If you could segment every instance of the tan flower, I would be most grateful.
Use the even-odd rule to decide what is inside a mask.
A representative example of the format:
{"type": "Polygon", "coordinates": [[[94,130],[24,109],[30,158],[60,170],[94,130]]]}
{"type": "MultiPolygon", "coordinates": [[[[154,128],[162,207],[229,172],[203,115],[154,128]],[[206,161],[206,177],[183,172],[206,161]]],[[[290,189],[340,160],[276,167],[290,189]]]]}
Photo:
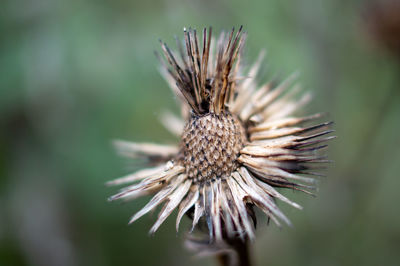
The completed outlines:
{"type": "Polygon", "coordinates": [[[301,206],[282,195],[276,188],[288,188],[308,192],[307,189],[313,188],[314,179],[308,176],[317,174],[307,171],[314,168],[316,163],[328,162],[315,151],[327,146],[322,143],[332,138],[326,135],[333,131],[328,129],[330,122],[311,126],[303,126],[307,122],[320,118],[320,114],[304,117],[291,116],[295,111],[310,101],[310,95],[306,94],[299,99],[292,99],[298,88],[294,83],[295,75],[276,86],[272,82],[258,87],[255,78],[263,57],[262,52],[257,62],[245,73],[241,64],[241,57],[245,36],[241,28],[235,33],[234,29],[229,34],[221,33],[216,43],[211,41],[211,28],[202,32],[202,43],[198,43],[197,31],[188,30],[184,32],[186,51],[178,45],[178,56],[162,43],[163,52],[168,64],[163,64],[162,71],[167,81],[182,103],[182,114],[184,121],[168,113],[163,119],[167,127],[181,138],[179,146],[173,146],[117,141],[116,145],[119,151],[128,156],[147,158],[158,165],[109,182],[114,185],[134,183],[110,198],[110,200],[124,199],[129,200],[145,195],[154,195],[148,204],[131,218],[130,224],[161,204],[164,204],[155,223],[149,232],[154,233],[165,220],[177,208],[176,230],[185,212],[193,219],[192,225],[194,229],[199,221],[205,221],[211,240],[219,241],[229,237],[255,238],[254,228],[255,218],[253,207],[256,206],[278,225],[282,222],[290,224],[289,220],[278,207],[274,200],[279,199],[301,210],[301,206]]]}

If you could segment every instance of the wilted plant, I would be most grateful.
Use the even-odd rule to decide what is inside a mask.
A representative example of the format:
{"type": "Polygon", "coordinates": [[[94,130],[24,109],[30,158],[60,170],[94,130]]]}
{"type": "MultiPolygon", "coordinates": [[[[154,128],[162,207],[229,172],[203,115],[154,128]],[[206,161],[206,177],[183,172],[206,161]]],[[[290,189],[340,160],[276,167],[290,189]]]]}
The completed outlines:
{"type": "MultiPolygon", "coordinates": [[[[282,221],[290,226],[290,221],[274,202],[278,199],[300,210],[301,206],[282,195],[276,188],[288,188],[308,193],[314,186],[314,176],[319,175],[312,171],[316,164],[328,161],[316,151],[328,146],[323,143],[333,137],[325,136],[333,131],[328,129],[330,122],[308,126],[304,125],[319,118],[320,114],[303,117],[291,116],[295,111],[310,101],[310,95],[306,94],[299,99],[292,99],[299,87],[294,84],[295,74],[277,86],[271,82],[261,86],[257,85],[255,78],[263,57],[262,52],[256,62],[246,73],[241,63],[245,35],[240,28],[237,32],[221,33],[217,41],[212,40],[211,29],[203,30],[200,44],[196,30],[184,30],[185,51],[178,42],[178,54],[171,51],[165,43],[160,44],[167,63],[163,63],[162,72],[182,104],[182,120],[169,114],[164,117],[166,126],[181,138],[179,145],[173,146],[116,141],[116,145],[121,154],[146,158],[157,165],[109,182],[114,185],[138,182],[123,189],[109,200],[130,200],[144,195],[155,194],[148,204],[131,218],[130,224],[159,205],[164,204],[150,233],[154,233],[170,214],[177,208],[176,231],[185,213],[192,221],[192,230],[208,233],[199,241],[192,239],[187,243],[191,247],[197,247],[199,251],[222,252],[235,251],[240,265],[249,265],[246,243],[255,239],[256,218],[253,207],[259,208],[280,227],[282,221]]],[[[233,255],[230,260],[221,255],[221,264],[234,263],[233,255]]]]}

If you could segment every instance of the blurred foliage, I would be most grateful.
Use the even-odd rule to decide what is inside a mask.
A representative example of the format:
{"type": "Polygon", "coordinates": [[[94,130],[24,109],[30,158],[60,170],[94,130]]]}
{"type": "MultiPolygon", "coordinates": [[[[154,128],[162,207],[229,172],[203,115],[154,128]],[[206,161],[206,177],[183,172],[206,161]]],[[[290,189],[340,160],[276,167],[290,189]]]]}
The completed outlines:
{"type": "Polygon", "coordinates": [[[169,219],[152,238],[146,234],[155,218],[155,214],[146,216],[131,226],[126,226],[129,216],[146,203],[146,198],[122,205],[107,203],[106,198],[116,191],[103,185],[106,181],[125,174],[138,167],[137,163],[122,160],[116,156],[110,144],[112,138],[142,141],[177,142],[157,121],[164,109],[178,110],[173,95],[157,71],[158,63],[152,51],[159,50],[158,37],[174,46],[173,34],[181,36],[183,26],[202,27],[212,25],[215,32],[243,24],[249,35],[246,48],[248,62],[254,60],[261,49],[267,49],[268,59],[264,69],[265,77],[276,76],[283,77],[299,69],[303,87],[314,92],[314,100],[307,112],[327,111],[335,122],[338,139],[331,143],[330,156],[335,162],[327,172],[328,178],[321,180],[317,199],[289,191],[284,192],[305,206],[304,211],[297,211],[281,204],[296,227],[279,229],[275,226],[259,225],[257,240],[253,247],[254,259],[259,265],[397,265],[399,260],[400,226],[399,200],[400,144],[399,63],[394,56],[375,45],[369,37],[362,14],[366,1],[331,0],[319,1],[259,0],[251,1],[212,1],[152,0],[148,1],[4,0],[0,13],[0,265],[146,265],[213,265],[213,259],[198,260],[182,247],[182,235],[174,232],[173,219],[169,219]]]}

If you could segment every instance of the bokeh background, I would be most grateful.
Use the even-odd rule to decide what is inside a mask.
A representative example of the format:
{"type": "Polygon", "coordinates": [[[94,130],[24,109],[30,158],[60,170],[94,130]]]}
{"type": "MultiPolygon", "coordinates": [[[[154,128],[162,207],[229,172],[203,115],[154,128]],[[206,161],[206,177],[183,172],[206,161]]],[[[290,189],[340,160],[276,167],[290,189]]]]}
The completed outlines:
{"type": "Polygon", "coordinates": [[[212,25],[215,32],[243,24],[248,34],[246,53],[249,62],[253,61],[260,50],[266,48],[268,55],[260,82],[271,76],[283,77],[297,70],[301,73],[300,81],[304,88],[313,92],[314,100],[306,112],[329,112],[329,119],[334,120],[337,139],[330,143],[329,157],[334,161],[326,172],[328,178],[322,179],[316,199],[290,190],[283,193],[305,206],[302,212],[279,203],[295,226],[280,228],[260,222],[258,238],[252,249],[255,265],[398,265],[400,258],[400,177],[400,142],[399,53],[384,38],[400,38],[399,32],[381,31],[381,19],[393,16],[389,23],[399,23],[399,10],[384,15],[368,1],[330,0],[318,1],[260,0],[250,1],[114,0],[2,0],[0,12],[0,265],[114,265],[214,265],[213,258],[197,259],[182,246],[182,234],[174,232],[174,218],[170,218],[152,238],[147,233],[156,217],[156,213],[144,217],[132,225],[127,227],[128,218],[143,206],[148,197],[126,204],[110,203],[105,200],[117,190],[105,186],[104,182],[128,173],[141,165],[118,158],[109,141],[115,138],[130,140],[175,143],[176,139],[162,127],[158,120],[165,109],[178,112],[173,95],[158,72],[158,63],[153,51],[159,49],[159,37],[174,47],[173,35],[182,36],[183,26],[202,27],[212,25]]]}

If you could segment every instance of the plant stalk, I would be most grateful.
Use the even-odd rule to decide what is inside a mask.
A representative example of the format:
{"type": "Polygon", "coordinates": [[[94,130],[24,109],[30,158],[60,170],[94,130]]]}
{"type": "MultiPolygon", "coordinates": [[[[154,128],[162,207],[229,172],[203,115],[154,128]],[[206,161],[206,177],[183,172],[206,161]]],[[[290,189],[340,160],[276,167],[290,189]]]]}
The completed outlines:
{"type": "Polygon", "coordinates": [[[233,254],[227,253],[225,253],[217,255],[217,260],[219,265],[222,266],[251,266],[251,262],[249,250],[249,244],[247,239],[243,241],[242,239],[236,238],[234,239],[229,239],[227,242],[233,250],[234,252],[233,254]]]}

